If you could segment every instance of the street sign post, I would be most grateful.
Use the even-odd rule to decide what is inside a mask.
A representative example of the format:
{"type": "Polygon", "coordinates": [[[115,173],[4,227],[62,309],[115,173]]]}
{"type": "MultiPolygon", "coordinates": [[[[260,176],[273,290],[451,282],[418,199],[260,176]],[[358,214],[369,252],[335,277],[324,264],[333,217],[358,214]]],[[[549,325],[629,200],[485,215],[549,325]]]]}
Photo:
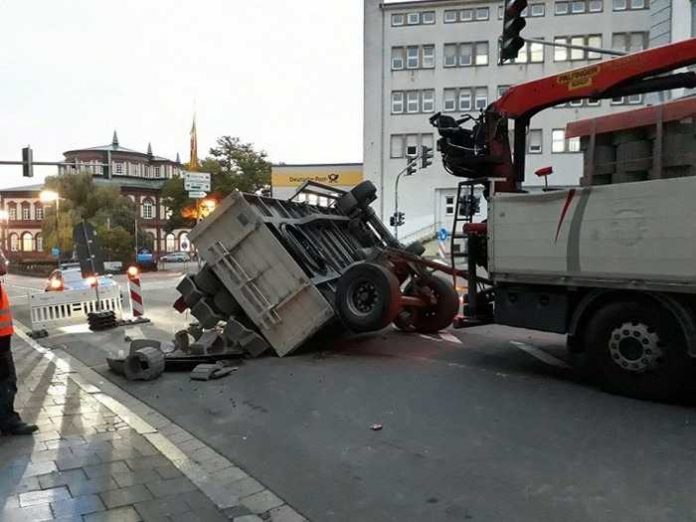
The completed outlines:
{"type": "Polygon", "coordinates": [[[199,191],[195,190],[197,191],[189,191],[188,193],[188,197],[194,199],[201,199],[206,197],[207,193],[204,191],[199,191]]]}
{"type": "Polygon", "coordinates": [[[191,172],[184,172],[184,182],[185,190],[190,191],[201,191],[206,192],[211,190],[211,177],[209,173],[191,172]]]}

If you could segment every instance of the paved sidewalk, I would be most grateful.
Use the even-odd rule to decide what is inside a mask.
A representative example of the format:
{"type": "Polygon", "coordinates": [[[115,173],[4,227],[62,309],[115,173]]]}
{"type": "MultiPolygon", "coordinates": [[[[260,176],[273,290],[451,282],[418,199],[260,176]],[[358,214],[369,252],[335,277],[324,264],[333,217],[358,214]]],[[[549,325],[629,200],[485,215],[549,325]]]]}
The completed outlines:
{"type": "Polygon", "coordinates": [[[5,522],[50,520],[91,522],[96,521],[173,521],[296,522],[305,520],[269,490],[197,439],[110,383],[96,380],[98,375],[66,354],[51,353],[22,336],[14,336],[13,347],[19,382],[17,406],[25,421],[36,423],[41,430],[32,437],[0,437],[0,520],[5,522]]]}

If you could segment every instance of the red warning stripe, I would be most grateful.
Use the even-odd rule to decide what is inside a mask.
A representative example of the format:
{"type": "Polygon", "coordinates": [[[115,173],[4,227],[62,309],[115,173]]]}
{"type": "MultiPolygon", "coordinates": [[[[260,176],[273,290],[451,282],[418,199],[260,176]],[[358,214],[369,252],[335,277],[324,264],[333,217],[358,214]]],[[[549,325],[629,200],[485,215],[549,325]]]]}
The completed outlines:
{"type": "Polygon", "coordinates": [[[570,205],[573,199],[577,189],[570,189],[568,192],[558,223],[554,242],[557,242],[560,232],[563,223],[570,205]]]}

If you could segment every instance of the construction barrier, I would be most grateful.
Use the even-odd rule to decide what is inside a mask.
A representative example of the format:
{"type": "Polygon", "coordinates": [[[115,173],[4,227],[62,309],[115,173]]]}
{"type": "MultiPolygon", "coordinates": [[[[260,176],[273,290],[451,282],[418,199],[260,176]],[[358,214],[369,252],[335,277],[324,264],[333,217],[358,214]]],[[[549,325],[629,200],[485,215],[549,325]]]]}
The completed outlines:
{"type": "Polygon", "coordinates": [[[131,307],[133,317],[142,317],[144,314],[144,308],[142,294],[142,289],[140,281],[139,271],[135,267],[131,267],[127,272],[131,307]]]}
{"type": "Polygon", "coordinates": [[[92,288],[84,290],[70,290],[59,292],[48,292],[29,294],[31,329],[35,332],[43,330],[48,330],[64,326],[86,323],[88,313],[100,311],[113,311],[120,320],[122,313],[121,294],[119,285],[114,285],[99,289],[99,303],[98,305],[96,291],[92,288]]]}

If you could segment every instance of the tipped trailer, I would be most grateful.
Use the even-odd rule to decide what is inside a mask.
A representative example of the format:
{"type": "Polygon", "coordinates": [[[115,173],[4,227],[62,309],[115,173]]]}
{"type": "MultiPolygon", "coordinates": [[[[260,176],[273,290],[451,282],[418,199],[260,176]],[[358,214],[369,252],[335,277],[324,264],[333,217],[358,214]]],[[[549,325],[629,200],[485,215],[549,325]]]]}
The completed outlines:
{"type": "Polygon", "coordinates": [[[218,205],[215,211],[192,230],[189,236],[205,263],[198,275],[187,277],[178,288],[182,294],[175,306],[180,312],[188,307],[204,327],[212,328],[222,322],[236,321],[262,335],[280,357],[290,353],[336,319],[353,332],[379,331],[392,323],[403,331],[426,333],[438,331],[450,325],[459,308],[459,297],[448,278],[439,277],[435,272],[462,273],[422,258],[423,248],[418,242],[404,248],[378,218],[370,205],[376,198],[376,187],[367,180],[348,192],[312,182],[306,183],[297,191],[321,195],[331,204],[324,206],[295,202],[297,194],[288,200],[234,192],[218,205]]]}

